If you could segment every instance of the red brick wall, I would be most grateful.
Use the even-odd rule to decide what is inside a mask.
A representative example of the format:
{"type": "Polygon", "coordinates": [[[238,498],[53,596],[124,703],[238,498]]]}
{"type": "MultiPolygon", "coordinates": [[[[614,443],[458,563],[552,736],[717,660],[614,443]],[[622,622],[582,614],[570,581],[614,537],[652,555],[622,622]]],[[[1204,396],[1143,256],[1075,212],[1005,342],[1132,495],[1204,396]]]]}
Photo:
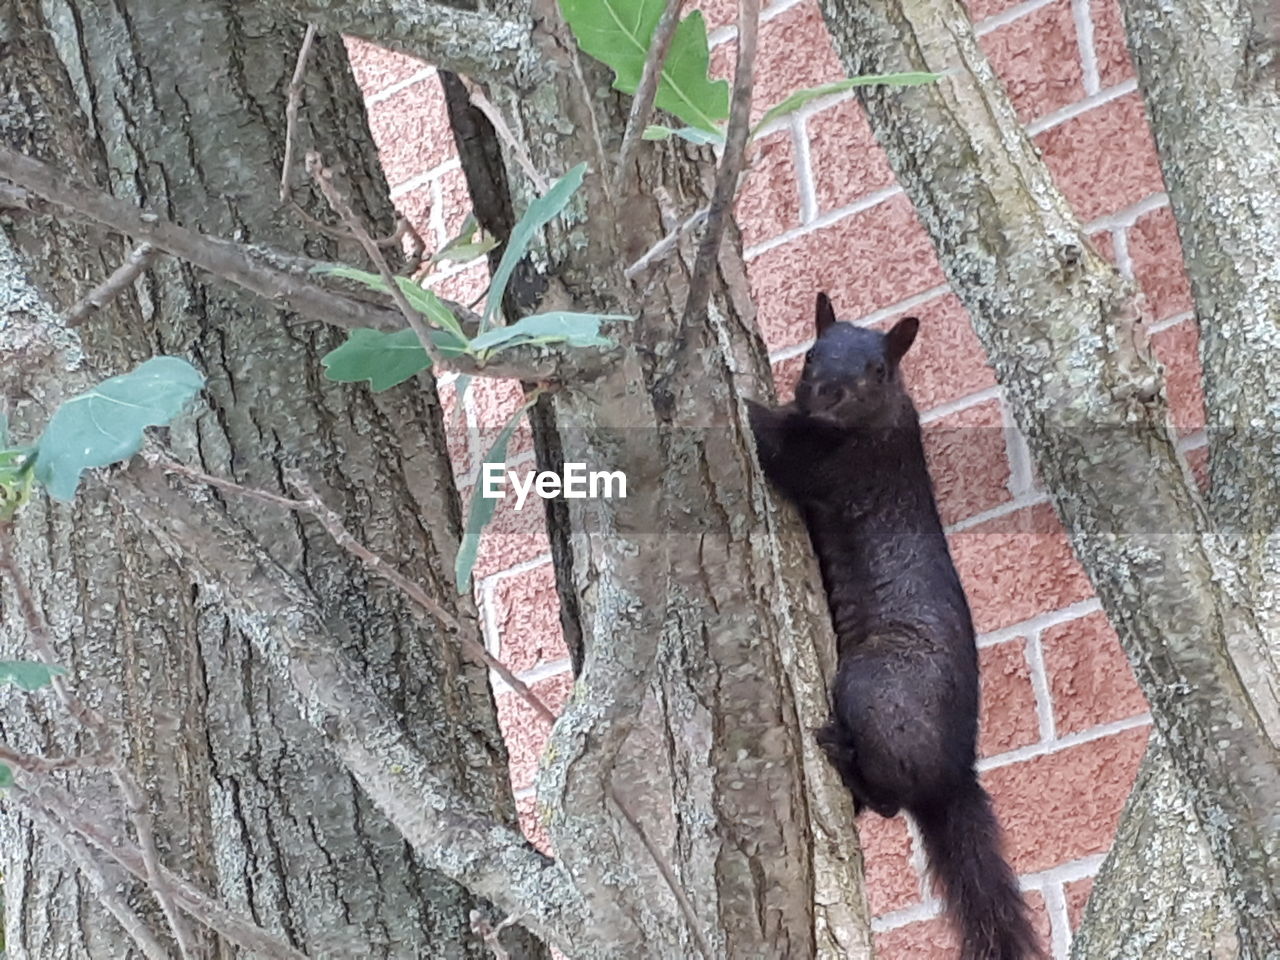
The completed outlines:
{"type": "MultiPolygon", "coordinates": [[[[1006,829],[1009,854],[1037,912],[1039,926],[1055,958],[1063,958],[1146,743],[1148,718],[1127,664],[1051,511],[963,308],[949,291],[931,247],[853,98],[836,95],[776,124],[757,142],[750,178],[738,205],[753,290],[782,393],[790,389],[808,339],[814,291],[829,290],[842,316],[861,324],[882,326],[908,310],[923,317],[922,333],[905,369],[923,415],[941,506],[979,631],[983,676],[981,770],[1006,829]]],[[[1174,227],[1124,41],[1116,0],[971,0],[978,33],[1062,189],[1100,247],[1141,284],[1155,310],[1155,350],[1168,368],[1170,397],[1188,451],[1203,447],[1203,423],[1190,298],[1174,227]]],[[[466,191],[447,131],[440,90],[432,71],[404,59],[352,45],[387,174],[400,208],[423,225],[427,243],[441,243],[467,214],[466,191]]],[[[547,543],[542,532],[500,507],[496,534],[486,537],[476,574],[488,644],[543,695],[560,703],[569,687],[567,654],[559,637],[547,543]]],[[[947,934],[923,880],[919,842],[905,820],[867,817],[861,825],[878,946],[885,959],[946,956],[947,934]]],[[[758,113],[797,87],[842,76],[813,0],[772,0],[762,26],[758,113]]],[[[478,382],[470,392],[452,443],[464,492],[471,489],[481,448],[475,429],[501,422],[517,398],[516,388],[478,382]]],[[[511,748],[513,782],[525,815],[532,813],[531,785],[543,730],[509,692],[498,693],[501,717],[511,748]]],[[[705,0],[718,71],[728,73],[733,48],[732,0],[705,0]]],[[[442,270],[443,288],[468,300],[484,290],[482,265],[442,270]]],[[[527,432],[512,448],[515,459],[532,461],[527,432]]]]}

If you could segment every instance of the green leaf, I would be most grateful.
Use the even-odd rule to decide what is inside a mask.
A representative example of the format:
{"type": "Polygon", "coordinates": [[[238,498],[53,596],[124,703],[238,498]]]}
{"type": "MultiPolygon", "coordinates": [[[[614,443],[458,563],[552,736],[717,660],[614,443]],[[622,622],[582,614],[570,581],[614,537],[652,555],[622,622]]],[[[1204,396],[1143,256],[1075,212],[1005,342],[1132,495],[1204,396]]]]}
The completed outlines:
{"type": "Polygon", "coordinates": [[[894,86],[911,86],[934,82],[943,74],[924,72],[904,72],[899,73],[851,77],[814,87],[797,90],[765,112],[750,134],[754,137],[765,125],[781,116],[799,109],[816,99],[857,87],[880,84],[894,86]]]}
{"type": "Polygon", "coordinates": [[[35,476],[56,500],[72,500],[84,469],[104,466],[128,459],[141,448],[145,427],[166,424],[176,417],[201,388],[205,380],[191,364],[178,357],[158,356],[143,363],[129,373],[107,379],[89,391],[60,404],[37,442],[35,476]]]}
{"type": "Polygon", "coordinates": [[[711,144],[722,144],[726,141],[723,132],[717,129],[714,133],[691,127],[672,128],[662,125],[654,124],[646,127],[642,134],[642,139],[654,141],[663,140],[676,136],[698,145],[711,144]]]}
{"type": "Polygon", "coordinates": [[[527,316],[509,326],[492,329],[471,340],[471,347],[476,353],[492,352],[520,343],[537,342],[541,343],[560,342],[576,347],[609,346],[614,342],[599,333],[602,321],[628,321],[630,317],[623,315],[605,315],[556,311],[527,316]]]}
{"type": "MultiPolygon", "coordinates": [[[[483,484],[478,482],[471,498],[466,524],[455,562],[455,579],[458,592],[465,593],[470,587],[473,569],[476,561],[481,533],[496,511],[497,499],[482,496],[483,484]]],[[[515,413],[500,432],[484,458],[479,476],[483,479],[484,463],[496,463],[505,464],[507,448],[511,437],[519,422],[529,408],[537,402],[539,392],[535,392],[515,413]]]]}
{"type": "MultiPolygon", "coordinates": [[[[397,277],[397,283],[411,307],[426,318],[433,325],[454,334],[456,340],[465,342],[466,337],[457,319],[452,312],[433,292],[422,287],[409,278],[397,277]]],[[[390,288],[380,275],[339,264],[326,264],[315,268],[316,272],[356,280],[375,290],[390,295],[390,288]]]]}
{"type": "Polygon", "coordinates": [[[66,674],[65,668],[36,662],[20,661],[0,661],[0,684],[10,683],[25,691],[32,692],[50,685],[54,677],[66,674]]]}
{"type": "MultiPolygon", "coordinates": [[[[582,50],[612,68],[615,73],[614,88],[633,95],[640,80],[653,33],[666,5],[665,0],[560,0],[561,10],[582,50]]],[[[677,25],[659,78],[655,104],[690,125],[708,131],[715,131],[718,121],[726,119],[729,111],[729,87],[726,81],[708,79],[709,51],[705,22],[700,11],[695,11],[677,25]]]]}
{"type": "Polygon", "coordinates": [[[569,171],[548,189],[544,195],[532,201],[525,212],[514,226],[498,266],[493,274],[480,327],[481,334],[487,329],[490,319],[499,306],[510,278],[534,237],[547,223],[561,212],[582,183],[587,165],[581,162],[569,171]]]}
{"type": "Polygon", "coordinates": [[[0,763],[0,788],[7,788],[12,786],[14,782],[12,770],[6,764],[0,763]]]}
{"type": "MultiPolygon", "coordinates": [[[[337,382],[357,382],[367,380],[375,393],[400,384],[431,365],[431,361],[414,331],[406,329],[391,333],[363,328],[351,330],[345,343],[326,354],[321,360],[327,379],[337,382]]],[[[442,355],[447,358],[468,352],[466,344],[448,331],[434,329],[429,333],[442,355]]]]}
{"type": "Polygon", "coordinates": [[[497,246],[498,242],[495,238],[484,235],[481,231],[473,213],[468,215],[458,234],[450,240],[431,257],[429,262],[434,263],[442,261],[467,262],[488,252],[497,246]],[[477,231],[481,236],[476,238],[477,231]]]}

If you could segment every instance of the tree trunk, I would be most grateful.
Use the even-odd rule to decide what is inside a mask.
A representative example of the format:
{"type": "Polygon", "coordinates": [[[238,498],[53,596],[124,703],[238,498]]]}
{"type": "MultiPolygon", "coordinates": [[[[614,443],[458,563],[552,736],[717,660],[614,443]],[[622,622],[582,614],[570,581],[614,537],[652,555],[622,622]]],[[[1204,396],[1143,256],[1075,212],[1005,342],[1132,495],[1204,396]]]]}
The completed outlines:
{"type": "MultiPolygon", "coordinates": [[[[490,956],[469,927],[475,897],[431,870],[375,808],[297,710],[287,682],[234,625],[218,597],[192,585],[188,569],[173,565],[98,485],[87,484],[73,508],[31,504],[21,525],[22,558],[82,695],[124,733],[130,766],[148,789],[165,864],[223,896],[230,905],[314,956],[490,956]]],[[[183,223],[215,234],[358,262],[354,244],[338,249],[277,203],[287,84],[301,40],[300,26],[257,8],[209,2],[182,6],[140,0],[127,5],[73,4],[52,24],[42,23],[40,4],[21,2],[2,14],[0,71],[13,100],[0,113],[4,140],[183,223]]],[[[119,371],[157,352],[191,356],[208,376],[208,409],[171,430],[173,446],[206,471],[282,493],[281,463],[297,463],[365,544],[391,558],[477,634],[471,598],[455,596],[450,575],[461,522],[434,384],[428,377],[379,397],[321,380],[319,357],[341,337],[169,260],[79,331],[96,374],[119,371]]],[[[326,617],[348,625],[345,649],[395,706],[410,737],[445,779],[511,824],[515,815],[485,669],[463,661],[432,625],[420,623],[395,591],[370,577],[313,523],[270,507],[228,496],[225,508],[313,591],[326,617]]],[[[14,957],[137,955],[54,844],[6,805],[4,815],[8,949],[14,957]]],[[[373,210],[379,232],[391,227],[391,210],[342,45],[334,36],[320,40],[312,57],[297,153],[312,145],[345,166],[358,205],[373,210]]],[[[107,275],[127,248],[100,235],[17,215],[5,225],[34,278],[62,309],[107,275]]],[[[39,753],[76,750],[76,734],[49,701],[31,697],[24,718],[4,721],[3,738],[39,753]]],[[[75,376],[46,368],[19,384],[18,422],[31,437],[75,376]]],[[[104,778],[84,777],[75,790],[87,810],[121,825],[104,778]]],[[[4,604],[5,653],[24,648],[18,617],[4,604]]],[[[540,949],[514,930],[512,955],[541,956],[540,949]]],[[[204,936],[203,956],[233,956],[204,936]]],[[[325,211],[303,188],[299,195],[314,216],[325,211]]]]}
{"type": "MultiPolygon", "coordinates": [[[[947,277],[969,311],[1075,550],[1118,632],[1240,913],[1241,955],[1263,957],[1276,944],[1280,897],[1273,865],[1280,857],[1280,832],[1273,814],[1280,793],[1280,755],[1267,730],[1276,709],[1274,690],[1258,667],[1269,640],[1247,594],[1236,587],[1249,575],[1224,553],[1171,435],[1158,367],[1150,357],[1135,291],[1091,247],[1024,133],[959,4],[945,0],[823,0],[824,13],[843,62],[851,74],[928,69],[949,74],[936,84],[905,90],[866,88],[859,92],[879,141],[932,237],[947,277]]],[[[1216,202],[1246,207],[1253,201],[1224,181],[1216,202]]],[[[1248,460],[1255,452],[1244,443],[1232,455],[1248,460]]],[[[1207,377],[1230,377],[1235,371],[1221,367],[1207,377]]],[[[1234,409],[1210,415],[1234,420],[1234,409]]]]}

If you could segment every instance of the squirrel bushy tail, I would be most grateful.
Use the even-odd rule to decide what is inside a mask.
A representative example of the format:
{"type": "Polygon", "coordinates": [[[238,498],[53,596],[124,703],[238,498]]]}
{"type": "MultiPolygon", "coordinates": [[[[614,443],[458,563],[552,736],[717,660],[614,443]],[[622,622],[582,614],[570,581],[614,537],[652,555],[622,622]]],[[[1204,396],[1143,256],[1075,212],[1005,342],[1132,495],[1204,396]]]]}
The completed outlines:
{"type": "Polygon", "coordinates": [[[1000,834],[989,796],[976,781],[939,801],[910,811],[921,832],[930,867],[962,938],[962,960],[1029,960],[1043,956],[1014,875],[1000,853],[1000,834]]]}

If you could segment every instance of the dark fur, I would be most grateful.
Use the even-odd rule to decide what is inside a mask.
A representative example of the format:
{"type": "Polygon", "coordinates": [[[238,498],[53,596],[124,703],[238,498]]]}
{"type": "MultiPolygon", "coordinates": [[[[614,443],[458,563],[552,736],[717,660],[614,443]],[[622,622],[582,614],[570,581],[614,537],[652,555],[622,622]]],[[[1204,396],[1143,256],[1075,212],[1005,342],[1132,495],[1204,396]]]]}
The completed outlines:
{"type": "Polygon", "coordinates": [[[978,707],[978,665],[970,611],[946,543],[924,457],[918,416],[897,369],[919,326],[914,318],[904,319],[887,334],[836,323],[830,300],[818,295],[817,342],[808,355],[794,403],[774,410],[751,403],[751,423],[767,478],[802,509],[820,565],[838,642],[839,664],[832,692],[834,718],[816,736],[861,809],[868,807],[886,818],[908,810],[920,828],[934,875],[963,940],[963,960],[1023,960],[1041,955],[1014,875],[1001,856],[999,827],[974,770],[978,707]]]}

